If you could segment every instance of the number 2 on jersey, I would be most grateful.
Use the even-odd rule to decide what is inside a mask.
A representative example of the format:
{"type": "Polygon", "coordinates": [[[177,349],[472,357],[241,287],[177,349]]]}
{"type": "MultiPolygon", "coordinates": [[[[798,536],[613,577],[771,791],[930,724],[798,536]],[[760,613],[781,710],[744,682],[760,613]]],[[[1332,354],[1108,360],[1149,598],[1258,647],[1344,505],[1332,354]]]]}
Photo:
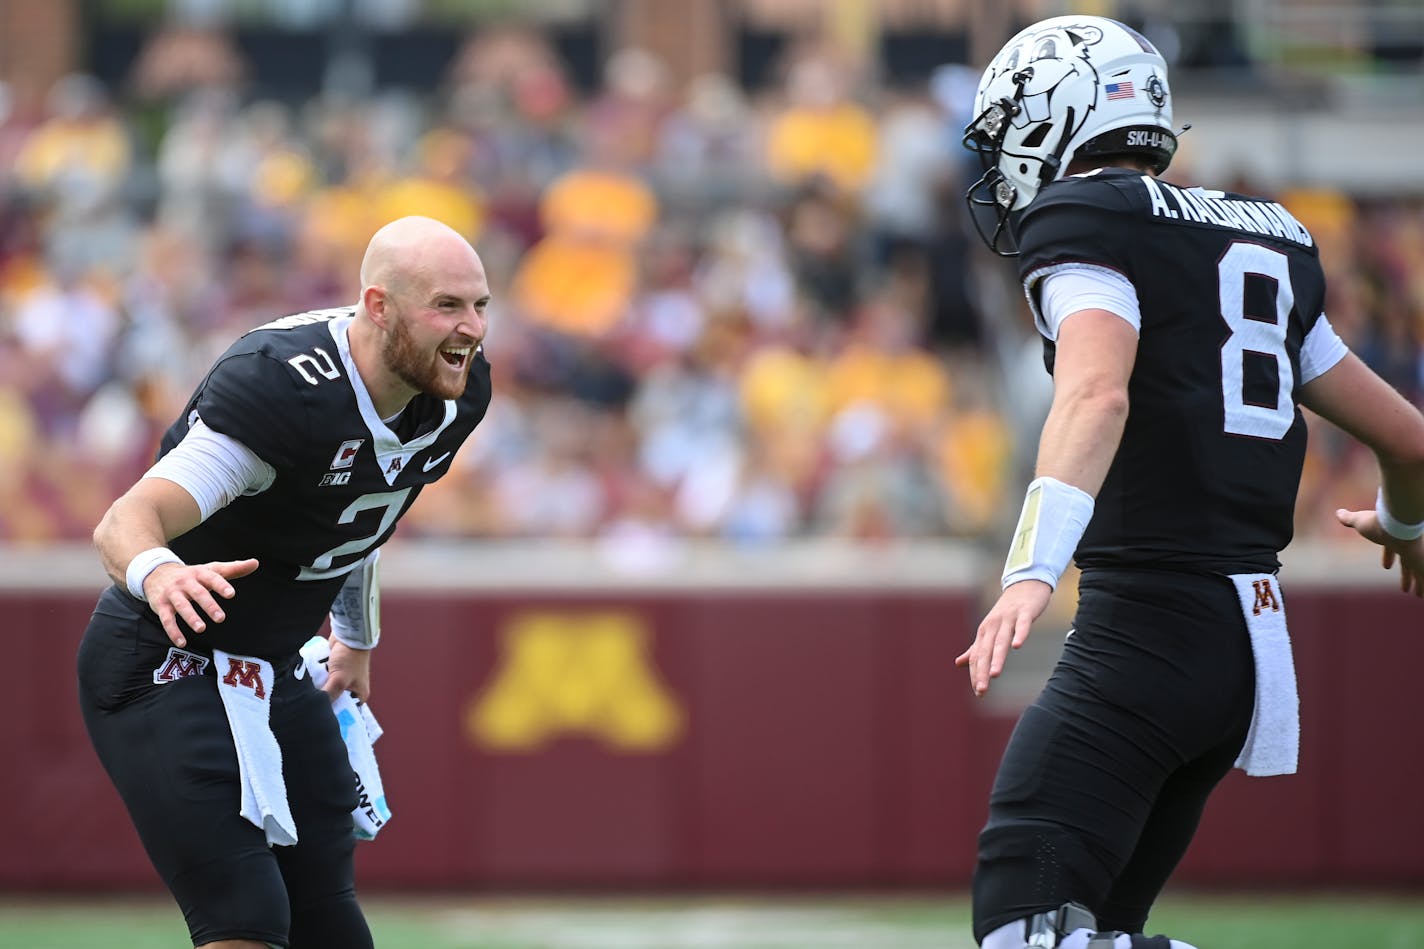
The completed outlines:
{"type": "Polygon", "coordinates": [[[366,555],[374,544],[394,522],[399,515],[411,490],[409,487],[395,491],[362,495],[345,508],[338,519],[339,524],[350,524],[363,510],[382,509],[380,524],[373,533],[347,542],[330,549],[320,556],[310,566],[302,566],[297,579],[305,581],[329,579],[347,574],[361,562],[359,558],[366,555]],[[358,559],[340,566],[332,566],[336,557],[359,554],[358,559]]]}
{"type": "Polygon", "coordinates": [[[1295,411],[1293,397],[1294,373],[1286,347],[1286,336],[1294,303],[1294,292],[1290,281],[1289,262],[1285,254],[1259,244],[1240,242],[1233,244],[1218,264],[1220,312],[1232,333],[1221,348],[1224,432],[1274,440],[1283,439],[1294,423],[1295,411]],[[1275,405],[1265,405],[1247,401],[1245,390],[1245,364],[1247,351],[1273,358],[1278,376],[1275,405]],[[1246,308],[1247,275],[1273,280],[1276,286],[1274,319],[1266,319],[1267,314],[1248,314],[1246,308]]]}

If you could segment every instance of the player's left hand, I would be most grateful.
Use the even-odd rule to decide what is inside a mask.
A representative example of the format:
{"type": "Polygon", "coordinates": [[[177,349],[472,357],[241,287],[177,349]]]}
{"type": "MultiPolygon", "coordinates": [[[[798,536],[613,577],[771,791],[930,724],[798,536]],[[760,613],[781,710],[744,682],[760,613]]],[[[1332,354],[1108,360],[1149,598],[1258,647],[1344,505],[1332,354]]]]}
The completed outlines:
{"type": "Polygon", "coordinates": [[[327,662],[328,678],[323,688],[333,700],[343,692],[351,692],[362,702],[368,701],[370,692],[370,665],[371,651],[353,649],[331,636],[329,640],[330,654],[327,662]]]}
{"type": "Polygon", "coordinates": [[[1022,580],[1007,587],[979,626],[974,643],[954,661],[956,666],[968,666],[971,688],[977,697],[987,693],[991,680],[1001,675],[1010,648],[1019,649],[1027,639],[1033,622],[1045,611],[1054,588],[1039,580],[1022,580]]]}
{"type": "Polygon", "coordinates": [[[1387,533],[1380,525],[1375,510],[1351,511],[1338,508],[1336,516],[1340,523],[1355,530],[1364,538],[1383,547],[1382,565],[1385,570],[1392,569],[1397,559],[1400,569],[1400,590],[1424,598],[1424,538],[1408,541],[1401,540],[1387,533]]]}

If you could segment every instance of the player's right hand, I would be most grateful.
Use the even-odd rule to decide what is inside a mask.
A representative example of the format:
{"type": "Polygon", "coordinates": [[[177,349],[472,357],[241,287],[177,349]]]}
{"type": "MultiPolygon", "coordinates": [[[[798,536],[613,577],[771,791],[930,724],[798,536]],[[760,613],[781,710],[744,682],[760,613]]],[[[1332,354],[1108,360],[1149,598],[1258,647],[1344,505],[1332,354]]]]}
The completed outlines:
{"type": "Polygon", "coordinates": [[[1380,525],[1376,513],[1372,510],[1353,511],[1338,509],[1335,514],[1340,523],[1355,530],[1364,538],[1383,547],[1382,565],[1385,570],[1392,569],[1397,559],[1400,569],[1400,587],[1403,592],[1424,598],[1424,538],[1408,541],[1401,540],[1387,533],[1380,525]]]}
{"type": "Polygon", "coordinates": [[[186,640],[177,623],[179,617],[195,632],[202,633],[206,628],[206,622],[198,612],[199,607],[213,623],[221,623],[226,616],[213,594],[229,599],[236,593],[229,580],[248,575],[258,568],[258,560],[250,559],[192,565],[173,563],[161,564],[145,578],[143,586],[148,603],[158,616],[170,641],[179,648],[186,647],[186,640]]]}
{"type": "Polygon", "coordinates": [[[1032,623],[1045,611],[1054,589],[1041,580],[1022,580],[1008,586],[978,628],[975,639],[969,648],[955,659],[955,666],[968,666],[971,688],[976,696],[983,696],[989,690],[991,681],[1002,673],[1009,651],[1020,648],[1028,638],[1032,623]]]}

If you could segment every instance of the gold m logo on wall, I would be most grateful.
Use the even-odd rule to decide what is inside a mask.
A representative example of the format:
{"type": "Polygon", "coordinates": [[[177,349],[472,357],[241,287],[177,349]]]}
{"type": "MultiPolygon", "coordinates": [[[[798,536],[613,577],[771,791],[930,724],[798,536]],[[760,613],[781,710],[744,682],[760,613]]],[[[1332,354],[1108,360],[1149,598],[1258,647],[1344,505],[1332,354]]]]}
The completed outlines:
{"type": "Polygon", "coordinates": [[[530,751],[554,737],[575,733],[596,736],[621,751],[645,752],[661,750],[672,744],[683,730],[684,713],[657,675],[648,652],[649,633],[641,617],[623,612],[583,613],[534,612],[516,617],[503,629],[500,661],[488,686],[469,703],[465,718],[466,733],[482,748],[504,751],[530,751]]]}

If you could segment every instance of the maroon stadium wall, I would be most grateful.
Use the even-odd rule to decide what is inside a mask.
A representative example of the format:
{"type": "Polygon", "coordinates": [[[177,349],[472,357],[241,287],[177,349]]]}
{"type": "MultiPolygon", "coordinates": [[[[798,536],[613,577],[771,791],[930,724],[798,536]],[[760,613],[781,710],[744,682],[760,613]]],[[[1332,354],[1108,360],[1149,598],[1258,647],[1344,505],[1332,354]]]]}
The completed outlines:
{"type": "MultiPolygon", "coordinates": [[[[394,819],[376,842],[360,845],[361,879],[366,887],[552,887],[961,886],[967,883],[991,774],[1014,715],[973,699],[952,659],[968,641],[981,606],[970,592],[869,589],[613,589],[568,591],[396,591],[387,595],[373,706],[387,732],[377,747],[394,819]]],[[[1214,799],[1178,879],[1193,883],[1406,884],[1424,883],[1424,818],[1408,761],[1421,728],[1416,679],[1424,661],[1418,601],[1386,589],[1304,589],[1287,586],[1302,696],[1302,768],[1291,778],[1249,779],[1234,771],[1214,799]]],[[[0,693],[0,796],[9,817],[0,849],[0,890],[151,888],[157,884],[118,800],[86,742],[74,695],[74,652],[94,599],[87,590],[0,590],[6,682],[0,693]]]]}

